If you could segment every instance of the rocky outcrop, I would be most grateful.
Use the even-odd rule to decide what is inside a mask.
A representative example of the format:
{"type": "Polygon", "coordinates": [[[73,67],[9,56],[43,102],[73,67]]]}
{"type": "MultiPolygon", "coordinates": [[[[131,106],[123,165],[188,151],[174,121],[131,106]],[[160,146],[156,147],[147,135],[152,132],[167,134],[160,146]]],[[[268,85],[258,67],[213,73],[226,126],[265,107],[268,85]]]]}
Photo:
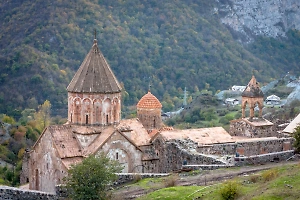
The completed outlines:
{"type": "Polygon", "coordinates": [[[262,35],[270,37],[286,37],[286,32],[290,29],[300,29],[300,0],[217,0],[219,4],[218,8],[215,8],[215,13],[219,14],[222,23],[227,25],[236,32],[240,33],[244,36],[238,38],[242,39],[247,42],[252,41],[255,35],[262,35]]]}

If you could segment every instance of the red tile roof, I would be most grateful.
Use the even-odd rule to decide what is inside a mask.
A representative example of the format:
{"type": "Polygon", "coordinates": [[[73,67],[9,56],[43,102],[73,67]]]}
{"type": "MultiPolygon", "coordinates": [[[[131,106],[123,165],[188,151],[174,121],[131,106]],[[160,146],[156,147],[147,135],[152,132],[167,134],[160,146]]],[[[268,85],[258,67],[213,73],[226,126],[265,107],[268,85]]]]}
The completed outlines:
{"type": "Polygon", "coordinates": [[[149,109],[158,108],[162,108],[162,105],[158,99],[152,94],[151,93],[149,90],[148,93],[143,96],[140,100],[137,105],[137,108],[145,108],[149,109]]]}

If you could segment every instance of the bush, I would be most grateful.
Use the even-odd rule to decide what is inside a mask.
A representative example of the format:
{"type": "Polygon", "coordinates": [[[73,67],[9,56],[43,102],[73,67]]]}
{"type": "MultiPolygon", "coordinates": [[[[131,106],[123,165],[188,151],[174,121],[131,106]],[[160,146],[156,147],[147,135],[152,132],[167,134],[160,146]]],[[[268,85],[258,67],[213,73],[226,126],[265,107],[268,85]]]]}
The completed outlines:
{"type": "Polygon", "coordinates": [[[262,177],[264,181],[265,182],[269,181],[277,177],[278,175],[278,171],[276,169],[272,169],[270,170],[265,171],[262,173],[262,177]]]}
{"type": "Polygon", "coordinates": [[[259,181],[260,177],[260,175],[252,175],[249,177],[249,181],[252,183],[255,183],[259,181]]]}
{"type": "Polygon", "coordinates": [[[139,174],[134,174],[133,177],[133,182],[135,183],[140,181],[141,179],[142,181],[142,176],[139,174]]]}
{"type": "Polygon", "coordinates": [[[176,183],[179,177],[178,178],[178,174],[173,174],[169,176],[165,179],[164,183],[165,187],[172,187],[176,186],[176,183]]]}
{"type": "Polygon", "coordinates": [[[237,198],[238,194],[238,186],[237,182],[233,181],[228,181],[224,183],[223,183],[219,191],[222,199],[227,200],[233,200],[237,198]]]}

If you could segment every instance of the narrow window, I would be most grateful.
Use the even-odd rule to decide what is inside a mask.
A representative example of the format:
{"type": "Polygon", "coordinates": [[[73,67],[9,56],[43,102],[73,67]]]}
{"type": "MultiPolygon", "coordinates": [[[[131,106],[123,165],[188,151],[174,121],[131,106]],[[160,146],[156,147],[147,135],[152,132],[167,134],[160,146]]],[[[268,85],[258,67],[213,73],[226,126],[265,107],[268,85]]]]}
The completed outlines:
{"type": "Polygon", "coordinates": [[[153,122],[153,126],[155,129],[156,125],[156,122],[154,118],[153,122]]]}
{"type": "Polygon", "coordinates": [[[86,115],[86,124],[88,124],[88,115],[86,115]]]}
{"type": "Polygon", "coordinates": [[[72,112],[71,114],[71,123],[72,121],[72,112]]]}
{"type": "Polygon", "coordinates": [[[118,160],[118,151],[116,154],[116,160],[118,160]]]}
{"type": "Polygon", "coordinates": [[[35,179],[36,187],[36,188],[34,189],[39,190],[39,173],[37,168],[35,171],[35,175],[36,181],[35,179]]]}
{"type": "Polygon", "coordinates": [[[106,124],[108,124],[108,115],[106,115],[106,124]]]}

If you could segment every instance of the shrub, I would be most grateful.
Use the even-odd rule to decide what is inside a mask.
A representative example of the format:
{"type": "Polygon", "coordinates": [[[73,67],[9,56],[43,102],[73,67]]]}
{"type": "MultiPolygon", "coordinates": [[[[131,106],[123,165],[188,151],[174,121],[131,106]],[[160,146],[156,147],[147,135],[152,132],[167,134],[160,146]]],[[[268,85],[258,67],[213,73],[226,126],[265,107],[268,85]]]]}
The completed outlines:
{"type": "Polygon", "coordinates": [[[278,171],[276,169],[273,169],[265,171],[262,173],[262,177],[265,182],[269,181],[277,177],[278,175],[278,171]]]}
{"type": "Polygon", "coordinates": [[[252,183],[255,183],[259,181],[260,177],[260,175],[252,175],[249,177],[249,181],[252,183]]]}
{"type": "Polygon", "coordinates": [[[237,182],[233,181],[228,181],[224,183],[223,183],[219,191],[222,199],[227,200],[233,200],[237,198],[238,194],[238,186],[237,182]]]}
{"type": "Polygon", "coordinates": [[[142,178],[143,177],[139,174],[134,174],[133,177],[133,181],[134,183],[139,182],[142,178]]]}
{"type": "Polygon", "coordinates": [[[164,183],[165,187],[172,187],[176,186],[176,183],[179,177],[178,178],[178,174],[173,174],[169,176],[164,180],[164,183]]]}

